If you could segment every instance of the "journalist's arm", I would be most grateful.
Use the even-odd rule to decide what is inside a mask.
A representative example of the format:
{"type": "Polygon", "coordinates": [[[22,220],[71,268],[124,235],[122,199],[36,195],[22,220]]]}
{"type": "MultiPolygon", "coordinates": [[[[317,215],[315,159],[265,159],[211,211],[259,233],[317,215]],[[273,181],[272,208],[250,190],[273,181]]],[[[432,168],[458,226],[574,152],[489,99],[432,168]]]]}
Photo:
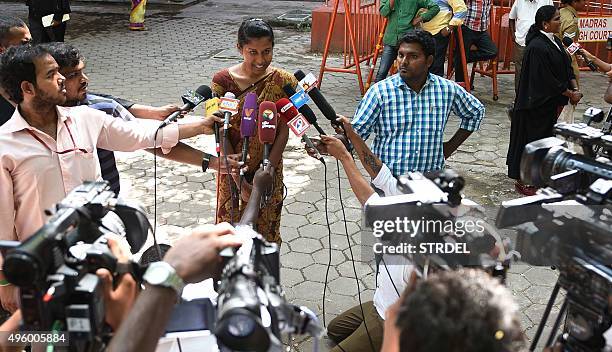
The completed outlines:
{"type": "MultiPolygon", "coordinates": [[[[163,335],[166,324],[177,300],[177,292],[170,288],[148,285],[139,296],[132,310],[111,341],[108,351],[136,351],[140,352],[155,351],[159,338],[163,335]],[[142,321],[147,322],[147,329],[142,328],[142,321]]],[[[191,235],[184,237],[176,243],[166,255],[164,261],[172,266],[180,278],[187,283],[198,282],[212,276],[221,260],[218,254],[223,248],[240,246],[241,242],[234,234],[234,228],[225,222],[217,225],[210,225],[194,230],[191,235]]]]}

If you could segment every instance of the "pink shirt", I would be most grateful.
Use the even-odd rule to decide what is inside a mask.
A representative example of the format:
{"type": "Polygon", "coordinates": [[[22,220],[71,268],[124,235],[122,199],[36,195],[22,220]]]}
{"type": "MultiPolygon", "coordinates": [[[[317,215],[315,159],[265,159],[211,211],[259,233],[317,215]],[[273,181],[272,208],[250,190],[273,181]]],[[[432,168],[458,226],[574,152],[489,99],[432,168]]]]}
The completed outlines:
{"type": "MultiPolygon", "coordinates": [[[[0,240],[25,240],[46,223],[47,218],[44,214],[44,209],[49,209],[64,198],[72,189],[86,181],[93,181],[102,179],[96,151],[96,147],[117,151],[131,151],[154,147],[154,133],[161,122],[152,120],[137,120],[127,122],[86,106],[69,107],[58,107],[57,141],[27,123],[17,109],[9,121],[0,127],[0,240]]],[[[177,124],[171,124],[158,132],[156,145],[161,147],[164,154],[177,144],[179,135],[177,124]]]]}

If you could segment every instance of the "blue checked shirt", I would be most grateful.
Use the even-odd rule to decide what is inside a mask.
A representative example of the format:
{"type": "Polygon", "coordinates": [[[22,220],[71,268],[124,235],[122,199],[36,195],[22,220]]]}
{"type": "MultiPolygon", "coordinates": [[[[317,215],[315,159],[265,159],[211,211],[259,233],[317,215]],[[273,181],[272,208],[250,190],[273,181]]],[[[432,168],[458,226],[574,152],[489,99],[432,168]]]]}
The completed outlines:
{"type": "Polygon", "coordinates": [[[423,172],[444,169],[443,141],[444,131],[448,117],[451,111],[461,118],[460,128],[470,131],[478,130],[485,113],[484,105],[456,83],[431,74],[419,94],[407,86],[398,73],[372,86],[365,95],[358,107],[352,123],[354,129],[365,141],[373,131],[376,135],[372,147],[373,151],[389,168],[394,175],[398,176],[413,171],[423,172]]]}

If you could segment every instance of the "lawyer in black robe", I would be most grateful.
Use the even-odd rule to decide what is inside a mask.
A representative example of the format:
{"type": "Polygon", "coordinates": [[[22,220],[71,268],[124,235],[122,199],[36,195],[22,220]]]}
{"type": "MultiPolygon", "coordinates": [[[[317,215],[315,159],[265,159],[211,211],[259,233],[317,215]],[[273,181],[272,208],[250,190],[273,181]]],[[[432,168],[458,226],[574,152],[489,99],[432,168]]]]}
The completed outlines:
{"type": "MultiPolygon", "coordinates": [[[[523,59],[523,65],[511,124],[510,143],[507,156],[508,176],[513,179],[520,180],[520,161],[525,145],[536,140],[552,136],[554,123],[556,123],[560,108],[568,103],[568,96],[574,95],[575,78],[571,65],[571,60],[560,40],[553,36],[555,43],[541,31],[536,23],[529,32],[527,39],[528,44],[523,59]]],[[[547,22],[539,23],[542,29],[547,22]]]]}

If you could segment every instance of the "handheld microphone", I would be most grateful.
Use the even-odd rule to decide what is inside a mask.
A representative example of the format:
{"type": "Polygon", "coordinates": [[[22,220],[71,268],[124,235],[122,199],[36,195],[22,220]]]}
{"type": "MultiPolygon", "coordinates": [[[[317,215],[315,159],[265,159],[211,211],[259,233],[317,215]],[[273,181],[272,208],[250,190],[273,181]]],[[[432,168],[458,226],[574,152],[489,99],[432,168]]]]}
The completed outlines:
{"type": "MultiPolygon", "coordinates": [[[[258,108],[257,103],[258,97],[256,93],[250,91],[245,97],[242,112],[242,116],[240,128],[241,136],[243,138],[242,155],[242,162],[245,163],[246,162],[249,145],[249,138],[255,136],[257,127],[257,120],[258,108]]],[[[241,177],[244,173],[242,168],[240,173],[241,177]]]]}
{"type": "MultiPolygon", "coordinates": [[[[318,125],[316,116],[310,107],[306,103],[297,110],[307,119],[310,124],[314,126],[317,131],[322,135],[327,135],[322,128],[318,125]]],[[[288,98],[297,93],[295,89],[289,84],[288,84],[283,87],[283,89],[288,98]]]]}
{"type": "Polygon", "coordinates": [[[197,88],[195,92],[190,90],[185,94],[181,97],[184,104],[179,110],[174,112],[167,117],[160,125],[158,129],[162,128],[166,126],[172,122],[176,121],[181,114],[183,112],[191,110],[204,101],[212,98],[212,92],[211,88],[206,85],[202,85],[197,88]]]}
{"type": "MultiPolygon", "coordinates": [[[[213,98],[208,100],[205,105],[206,115],[209,116],[213,115],[219,111],[219,99],[215,92],[213,94],[213,98]]],[[[215,149],[218,157],[220,154],[220,139],[219,126],[216,121],[213,125],[214,130],[215,144],[215,149]]]]}
{"type": "Polygon", "coordinates": [[[582,50],[579,43],[573,41],[570,37],[564,36],[562,42],[567,49],[568,53],[571,55],[577,54],[581,56],[588,67],[592,71],[597,71],[598,69],[597,65],[587,58],[587,57],[582,50]]]}
{"type": "MultiPolygon", "coordinates": [[[[276,103],[277,110],[280,118],[283,123],[288,124],[290,120],[291,120],[300,114],[298,111],[288,98],[280,98],[276,103]]],[[[315,157],[324,164],[326,164],[324,160],[310,138],[306,134],[302,134],[302,141],[310,148],[315,149],[315,157]]],[[[291,129],[294,133],[293,129],[291,129]]]]}
{"type": "Polygon", "coordinates": [[[224,114],[224,126],[223,124],[224,132],[224,139],[228,138],[227,137],[230,121],[231,116],[235,115],[238,111],[239,100],[235,98],[235,94],[231,92],[226,92],[223,98],[220,99],[219,108],[224,114]]]}
{"type": "Polygon", "coordinates": [[[263,163],[264,167],[270,164],[269,155],[270,157],[271,147],[275,140],[276,135],[277,117],[277,111],[275,103],[268,101],[264,101],[259,105],[258,120],[258,130],[259,140],[264,146],[263,163]]]}
{"type": "MultiPolygon", "coordinates": [[[[335,126],[343,126],[336,121],[337,116],[335,111],[327,101],[317,87],[313,85],[307,93],[315,104],[320,110],[327,119],[330,120],[331,124],[335,126]]],[[[306,77],[303,71],[297,70],[293,75],[300,81],[306,77]]]]}

